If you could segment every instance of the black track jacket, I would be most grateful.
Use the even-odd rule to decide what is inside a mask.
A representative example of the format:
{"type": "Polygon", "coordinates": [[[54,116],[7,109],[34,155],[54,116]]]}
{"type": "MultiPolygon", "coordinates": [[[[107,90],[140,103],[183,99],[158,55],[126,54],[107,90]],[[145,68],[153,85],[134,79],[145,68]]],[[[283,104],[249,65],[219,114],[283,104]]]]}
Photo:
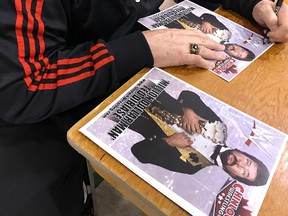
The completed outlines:
{"type": "MultiPolygon", "coordinates": [[[[0,0],[0,113],[0,146],[5,140],[6,144],[17,129],[16,124],[26,128],[33,123],[39,123],[62,113],[61,124],[69,122],[63,116],[71,115],[67,111],[79,105],[101,96],[110,91],[122,80],[134,74],[145,66],[153,66],[153,57],[146,41],[141,31],[137,31],[137,20],[141,17],[157,12],[164,0],[0,0]]],[[[252,20],[251,12],[254,6],[260,0],[223,0],[222,4],[225,9],[231,9],[252,20]]],[[[70,126],[78,120],[76,116],[71,122],[70,126]]],[[[220,3],[222,1],[210,0],[210,2],[220,3]]],[[[73,110],[73,115],[78,111],[73,110]]]]}

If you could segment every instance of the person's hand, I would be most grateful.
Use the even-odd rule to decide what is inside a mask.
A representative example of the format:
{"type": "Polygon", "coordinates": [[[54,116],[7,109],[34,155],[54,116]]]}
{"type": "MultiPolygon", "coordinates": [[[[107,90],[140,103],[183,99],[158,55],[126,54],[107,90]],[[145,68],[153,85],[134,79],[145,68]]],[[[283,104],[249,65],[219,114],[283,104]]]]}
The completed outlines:
{"type": "Polygon", "coordinates": [[[188,150],[192,150],[194,148],[190,146],[194,143],[193,142],[188,135],[183,132],[181,133],[175,133],[172,135],[164,139],[169,146],[173,147],[184,148],[188,150]]]}
{"type": "Polygon", "coordinates": [[[206,34],[213,34],[213,32],[214,32],[216,28],[208,22],[202,22],[201,27],[201,31],[206,34]]]}
{"type": "Polygon", "coordinates": [[[274,12],[275,7],[275,3],[269,0],[263,0],[258,3],[255,6],[252,13],[253,17],[255,20],[257,22],[262,26],[269,29],[270,30],[267,35],[270,40],[276,42],[288,42],[288,7],[287,5],[283,3],[282,7],[281,7],[277,16],[274,12]]]}
{"type": "Polygon", "coordinates": [[[183,108],[182,124],[182,128],[188,132],[189,133],[198,133],[198,135],[201,131],[199,123],[199,121],[202,121],[207,122],[207,120],[197,115],[192,109],[188,108],[183,108]]]}
{"type": "Polygon", "coordinates": [[[225,54],[216,51],[222,51],[225,49],[224,45],[218,43],[214,41],[202,32],[198,30],[191,29],[187,30],[181,29],[163,29],[161,30],[152,30],[144,31],[143,33],[150,47],[154,60],[154,66],[163,67],[185,65],[195,65],[203,68],[210,69],[214,68],[215,64],[206,59],[217,60],[225,60],[225,54]],[[188,44],[193,43],[200,45],[200,51],[198,55],[192,54],[189,53],[190,48],[188,44]]]}

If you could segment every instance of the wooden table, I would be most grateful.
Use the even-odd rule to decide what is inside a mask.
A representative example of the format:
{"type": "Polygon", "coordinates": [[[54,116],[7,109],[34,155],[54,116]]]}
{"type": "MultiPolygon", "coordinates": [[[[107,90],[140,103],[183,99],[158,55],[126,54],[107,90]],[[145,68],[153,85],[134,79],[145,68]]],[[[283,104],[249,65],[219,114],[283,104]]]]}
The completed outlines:
{"type": "MultiPolygon", "coordinates": [[[[166,71],[230,105],[288,134],[288,43],[286,44],[276,44],[250,65],[245,70],[229,83],[220,78],[207,70],[196,68],[179,67],[165,68],[166,71]]],[[[105,108],[111,102],[127,89],[139,78],[145,74],[149,69],[144,69],[137,74],[76,124],[69,130],[67,135],[70,145],[87,158],[91,163],[94,169],[107,181],[144,212],[148,215],[188,215],[188,213],[149,185],[121,164],[115,159],[79,132],[78,129],[88,122],[92,118],[105,108]]],[[[286,146],[278,167],[276,171],[266,197],[259,213],[260,216],[281,216],[288,215],[288,206],[286,202],[288,199],[288,147],[286,146]]],[[[237,14],[218,9],[218,13],[256,32],[260,33],[260,29],[252,25],[237,14]]]]}

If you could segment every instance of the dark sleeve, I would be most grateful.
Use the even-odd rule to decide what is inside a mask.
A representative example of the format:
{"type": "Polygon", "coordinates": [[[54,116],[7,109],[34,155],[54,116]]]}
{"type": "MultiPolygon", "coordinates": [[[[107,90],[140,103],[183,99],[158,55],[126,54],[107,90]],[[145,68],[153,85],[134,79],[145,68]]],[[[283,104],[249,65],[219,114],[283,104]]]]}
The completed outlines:
{"type": "Polygon", "coordinates": [[[262,0],[222,0],[222,5],[224,9],[230,9],[240,14],[244,17],[250,20],[250,21],[254,21],[253,17],[252,16],[252,12],[254,7],[257,3],[261,1],[262,0]]]}
{"type": "Polygon", "coordinates": [[[136,132],[141,134],[144,138],[148,140],[155,139],[161,139],[167,137],[167,136],[155,121],[144,111],[129,127],[132,130],[136,132]]]}
{"type": "Polygon", "coordinates": [[[193,12],[193,11],[184,16],[185,17],[190,21],[193,21],[195,23],[200,23],[201,22],[201,18],[200,17],[195,15],[193,12]]]}
{"type": "Polygon", "coordinates": [[[175,20],[174,21],[165,25],[167,28],[172,28],[181,29],[185,29],[182,25],[175,20]]]}
{"type": "Polygon", "coordinates": [[[182,105],[173,97],[165,91],[163,91],[160,95],[156,100],[156,101],[152,103],[152,107],[155,103],[156,106],[158,106],[157,103],[159,103],[161,108],[166,110],[172,113],[178,114],[181,115],[183,114],[182,105]]]}
{"type": "Polygon", "coordinates": [[[226,26],[219,21],[214,15],[206,13],[205,13],[200,16],[202,17],[200,17],[202,22],[207,22],[219,29],[222,30],[226,29],[227,30],[228,30],[226,26]]]}
{"type": "Polygon", "coordinates": [[[210,122],[217,121],[221,121],[221,119],[215,114],[213,110],[206,105],[196,93],[189,91],[183,91],[179,96],[178,100],[182,105],[185,108],[189,108],[193,110],[196,114],[210,121],[210,122]]]}
{"type": "Polygon", "coordinates": [[[171,171],[189,174],[193,174],[201,169],[201,165],[195,166],[181,160],[180,157],[181,155],[177,148],[171,147],[162,139],[156,139],[152,141],[146,140],[142,141],[133,145],[131,149],[134,156],[142,163],[148,163],[156,165],[164,168],[171,171]]]}
{"type": "Polygon", "coordinates": [[[67,13],[60,1],[56,1],[49,5],[44,1],[21,1],[17,0],[12,3],[8,1],[2,2],[0,10],[1,15],[0,62],[1,67],[0,88],[0,118],[9,123],[25,123],[38,122],[54,114],[59,113],[102,95],[114,89],[121,80],[132,75],[146,66],[152,66],[153,62],[152,55],[146,40],[141,32],[137,32],[107,43],[96,38],[95,42],[89,41],[68,47],[66,40],[69,35],[67,24],[67,13]]]}
{"type": "Polygon", "coordinates": [[[152,67],[154,63],[154,60],[149,46],[147,41],[141,31],[139,31],[132,34],[114,40],[107,43],[108,50],[115,56],[115,64],[117,75],[119,80],[122,80],[132,75],[140,70],[145,67],[152,67]]]}
{"type": "MultiPolygon", "coordinates": [[[[206,0],[205,2],[213,3],[217,4],[221,3],[224,9],[230,9],[240,14],[244,17],[250,20],[250,21],[254,21],[253,17],[252,16],[252,11],[254,7],[257,3],[261,1],[262,0],[206,0]]],[[[174,2],[180,2],[184,0],[182,0],[177,0],[174,2]]],[[[194,1],[192,0],[191,0],[192,2],[194,1]]]]}

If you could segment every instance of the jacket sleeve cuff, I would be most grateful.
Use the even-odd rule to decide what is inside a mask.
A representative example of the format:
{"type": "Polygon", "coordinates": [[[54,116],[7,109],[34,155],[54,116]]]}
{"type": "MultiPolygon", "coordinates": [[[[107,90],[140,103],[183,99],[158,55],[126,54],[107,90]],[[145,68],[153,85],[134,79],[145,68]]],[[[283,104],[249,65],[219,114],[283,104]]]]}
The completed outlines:
{"type": "Polygon", "coordinates": [[[224,9],[230,9],[238,13],[244,17],[251,21],[255,21],[252,15],[253,8],[254,8],[257,3],[261,1],[262,0],[222,0],[222,5],[224,9]]]}
{"type": "Polygon", "coordinates": [[[119,81],[122,81],[129,78],[139,71],[145,67],[152,67],[154,63],[153,57],[150,48],[146,39],[140,30],[136,32],[106,43],[107,46],[112,55],[115,57],[115,63],[116,71],[119,81]]]}

